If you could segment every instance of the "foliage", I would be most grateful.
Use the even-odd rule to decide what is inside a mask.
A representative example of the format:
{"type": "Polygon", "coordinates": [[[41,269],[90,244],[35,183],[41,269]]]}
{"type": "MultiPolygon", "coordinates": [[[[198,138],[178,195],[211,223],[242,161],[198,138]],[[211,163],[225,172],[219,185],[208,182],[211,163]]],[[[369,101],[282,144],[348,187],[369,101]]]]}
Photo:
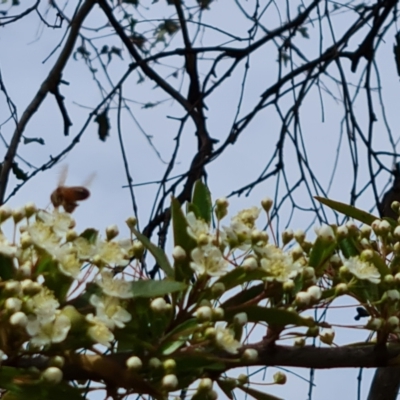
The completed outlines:
{"type": "MultiPolygon", "coordinates": [[[[0,302],[1,328],[0,343],[2,363],[0,387],[6,391],[6,398],[23,399],[29,391],[31,398],[84,398],[92,389],[84,381],[104,382],[109,392],[111,387],[124,388],[127,394],[146,394],[158,399],[166,399],[170,393],[190,388],[191,399],[216,398],[214,381],[230,399],[235,389],[260,399],[276,398],[251,386],[248,377],[230,378],[227,374],[233,368],[262,364],[264,353],[285,339],[294,338],[293,348],[304,346],[306,339],[319,337],[321,343],[334,347],[334,326],[327,321],[317,321],[306,311],[326,307],[339,296],[350,296],[360,304],[360,316],[369,316],[369,321],[356,327],[371,331],[378,345],[386,343],[389,337],[400,333],[398,310],[400,279],[400,225],[377,219],[359,229],[353,221],[341,226],[327,225],[317,228],[315,241],[308,241],[303,231],[286,230],[282,235],[283,246],[279,247],[257,224],[263,214],[267,223],[272,200],[264,199],[261,206],[240,211],[227,225],[221,225],[228,212],[228,201],[221,197],[213,206],[208,188],[198,181],[186,214],[174,203],[173,223],[175,242],[171,258],[136,230],[134,217],[126,221],[132,233],[131,239],[117,240],[118,227],[108,227],[104,240],[95,229],[87,229],[80,235],[74,229],[75,222],[70,214],[55,210],[51,213],[37,209],[32,203],[14,211],[5,206],[0,207],[0,216],[3,227],[10,221],[22,233],[8,242],[3,232],[0,247],[2,288],[0,302]],[[158,280],[148,279],[141,268],[145,249],[149,251],[165,272],[165,278],[158,280]],[[253,342],[249,333],[256,327],[266,333],[262,342],[253,342]]],[[[322,198],[324,203],[365,220],[362,211],[322,198]]],[[[274,375],[275,384],[285,384],[286,376],[280,372],[274,375]]]]}

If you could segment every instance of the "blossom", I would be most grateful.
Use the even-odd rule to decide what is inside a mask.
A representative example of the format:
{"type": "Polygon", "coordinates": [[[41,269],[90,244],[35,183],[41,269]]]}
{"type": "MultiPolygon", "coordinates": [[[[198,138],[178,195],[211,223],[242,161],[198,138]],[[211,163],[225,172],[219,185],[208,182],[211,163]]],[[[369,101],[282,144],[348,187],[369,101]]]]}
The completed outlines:
{"type": "Polygon", "coordinates": [[[47,288],[43,287],[41,291],[27,300],[26,305],[34,315],[35,314],[39,322],[43,324],[53,321],[55,318],[56,312],[60,305],[57,299],[55,298],[53,293],[47,288]]]}
{"type": "Polygon", "coordinates": [[[234,337],[232,332],[228,329],[227,329],[220,327],[216,327],[215,341],[217,345],[217,346],[221,348],[227,352],[233,354],[237,354],[239,349],[241,345],[240,344],[234,337]]]}
{"type": "Polygon", "coordinates": [[[285,282],[296,277],[302,268],[301,263],[294,261],[290,255],[285,253],[280,249],[272,245],[267,245],[262,248],[257,250],[264,256],[260,260],[260,264],[263,269],[268,273],[267,281],[272,281],[285,282]]]}
{"type": "Polygon", "coordinates": [[[124,299],[133,298],[133,293],[131,287],[131,283],[127,281],[120,279],[114,279],[111,271],[103,269],[100,276],[97,280],[97,284],[102,288],[104,294],[106,294],[110,296],[119,298],[124,299]]]}
{"type": "Polygon", "coordinates": [[[100,344],[106,347],[110,347],[110,343],[114,340],[114,335],[107,326],[101,319],[97,317],[92,314],[88,314],[86,317],[86,321],[90,323],[90,326],[87,331],[88,336],[95,342],[100,344]]]}
{"type": "Polygon", "coordinates": [[[32,337],[30,342],[35,345],[40,346],[44,346],[53,343],[58,343],[62,342],[66,338],[71,327],[71,322],[69,318],[65,315],[59,312],[52,321],[47,321],[43,322],[38,318],[32,315],[28,317],[28,322],[26,326],[26,329],[29,335],[32,337]]]}
{"type": "Polygon", "coordinates": [[[86,238],[82,237],[77,237],[73,242],[74,248],[77,254],[77,257],[82,260],[90,260],[96,253],[96,246],[88,241],[86,238]]]}
{"type": "Polygon", "coordinates": [[[227,272],[228,262],[224,259],[222,254],[220,250],[216,247],[211,245],[207,245],[200,248],[195,248],[191,253],[191,257],[193,261],[190,264],[191,268],[198,274],[201,275],[206,274],[210,276],[222,276],[227,272]]]}
{"type": "Polygon", "coordinates": [[[96,248],[96,257],[102,262],[107,265],[126,266],[129,262],[129,256],[128,252],[119,242],[111,241],[98,241],[96,248]]]}
{"type": "Polygon", "coordinates": [[[186,220],[188,224],[187,231],[189,235],[197,241],[198,241],[200,237],[204,237],[203,235],[209,236],[209,226],[205,221],[201,219],[197,219],[194,213],[193,212],[189,212],[186,216],[186,220]]]}
{"type": "Polygon", "coordinates": [[[96,315],[106,326],[112,330],[116,327],[121,328],[125,328],[125,323],[130,321],[131,317],[130,313],[120,306],[120,302],[118,298],[106,296],[100,297],[94,294],[90,298],[90,302],[96,309],[96,315]]]}
{"type": "Polygon", "coordinates": [[[60,238],[63,238],[69,229],[75,225],[75,222],[70,213],[54,211],[53,213],[49,213],[45,211],[41,210],[37,214],[38,219],[46,226],[50,227],[53,232],[60,238]]]}
{"type": "Polygon", "coordinates": [[[352,257],[344,262],[344,266],[357,278],[361,280],[367,280],[375,284],[380,283],[380,274],[377,268],[371,263],[366,261],[362,261],[359,257],[352,257]]]}

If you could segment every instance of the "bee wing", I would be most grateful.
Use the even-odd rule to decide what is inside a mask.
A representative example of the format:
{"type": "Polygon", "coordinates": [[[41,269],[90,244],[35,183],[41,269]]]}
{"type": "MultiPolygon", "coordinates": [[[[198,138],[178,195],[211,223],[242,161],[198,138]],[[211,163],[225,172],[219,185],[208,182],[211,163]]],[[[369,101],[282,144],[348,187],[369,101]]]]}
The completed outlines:
{"type": "Polygon", "coordinates": [[[83,186],[87,188],[88,186],[89,188],[91,184],[96,176],[96,173],[94,172],[90,174],[85,180],[82,185],[83,186]]]}
{"type": "Polygon", "coordinates": [[[66,164],[60,168],[60,172],[58,180],[58,187],[65,186],[66,179],[68,174],[68,165],[66,164]]]}

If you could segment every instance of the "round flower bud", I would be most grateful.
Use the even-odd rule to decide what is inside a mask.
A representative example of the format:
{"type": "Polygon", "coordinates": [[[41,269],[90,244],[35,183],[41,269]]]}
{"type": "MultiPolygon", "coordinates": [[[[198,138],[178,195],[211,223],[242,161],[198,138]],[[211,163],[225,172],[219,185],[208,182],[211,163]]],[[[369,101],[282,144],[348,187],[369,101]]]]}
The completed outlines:
{"type": "Polygon", "coordinates": [[[163,312],[165,311],[167,303],[166,302],[164,299],[164,298],[159,297],[151,301],[150,306],[153,311],[158,313],[163,312]]]}
{"type": "Polygon", "coordinates": [[[57,384],[61,382],[63,377],[63,373],[62,372],[59,368],[55,367],[48,367],[42,374],[42,378],[46,381],[53,384],[57,384]]]}
{"type": "Polygon", "coordinates": [[[273,200],[271,198],[267,197],[261,201],[261,204],[264,210],[268,213],[270,210],[273,204],[273,200]]]}
{"type": "Polygon", "coordinates": [[[3,206],[0,206],[0,219],[1,223],[5,221],[11,216],[13,212],[10,207],[9,207],[5,205],[1,205],[3,206]]]}
{"type": "Polygon", "coordinates": [[[139,357],[135,356],[130,356],[126,361],[126,365],[129,370],[133,370],[135,371],[139,370],[142,366],[143,365],[141,360],[139,357]]]}
{"type": "Polygon", "coordinates": [[[256,361],[258,358],[258,351],[254,349],[250,348],[248,348],[243,352],[242,357],[243,360],[251,362],[256,361]]]}
{"type": "Polygon", "coordinates": [[[368,329],[376,331],[380,330],[383,324],[383,320],[380,318],[369,318],[371,319],[367,322],[366,327],[368,329]]]}
{"type": "Polygon", "coordinates": [[[213,327],[209,327],[206,329],[204,334],[207,339],[214,339],[216,334],[216,329],[213,327]]]}
{"type": "Polygon", "coordinates": [[[338,226],[337,231],[336,229],[336,234],[339,239],[342,239],[347,237],[349,233],[347,226],[343,225],[344,226],[338,226]]]}
{"type": "Polygon", "coordinates": [[[261,231],[257,229],[253,229],[251,233],[251,240],[254,245],[256,245],[262,242],[262,231],[261,231]]]}
{"type": "Polygon", "coordinates": [[[22,300],[18,299],[20,298],[11,297],[9,298],[7,298],[5,302],[5,308],[9,311],[14,313],[15,312],[20,311],[22,304],[22,300]]]}
{"type": "Polygon", "coordinates": [[[219,307],[212,309],[212,317],[214,321],[218,321],[223,320],[225,313],[223,308],[219,307]]]}
{"type": "Polygon", "coordinates": [[[175,246],[172,252],[172,255],[175,261],[183,261],[185,260],[187,256],[185,250],[180,246],[175,246]]]}
{"type": "Polygon", "coordinates": [[[131,217],[129,217],[126,221],[127,226],[131,229],[131,228],[135,228],[137,224],[137,218],[133,216],[131,217]]]}
{"type": "Polygon", "coordinates": [[[302,247],[299,245],[295,245],[297,246],[294,246],[291,252],[292,257],[294,261],[298,260],[299,258],[303,256],[304,252],[302,247]]]}
{"type": "Polygon", "coordinates": [[[294,234],[292,229],[287,229],[282,232],[282,239],[283,245],[285,245],[289,243],[294,237],[294,234]]]}
{"type": "Polygon", "coordinates": [[[341,279],[345,279],[349,277],[350,276],[350,272],[348,268],[345,266],[341,266],[339,269],[339,275],[341,279]]]}
{"type": "Polygon", "coordinates": [[[285,384],[287,380],[287,378],[286,376],[283,372],[279,371],[273,375],[273,379],[275,384],[285,384]]]}
{"type": "Polygon", "coordinates": [[[304,231],[302,230],[296,230],[294,233],[294,237],[296,241],[300,244],[302,244],[304,242],[306,235],[304,231]]]}
{"type": "Polygon", "coordinates": [[[289,293],[287,292],[291,292],[294,289],[295,285],[293,281],[294,280],[288,280],[284,282],[282,287],[283,287],[284,292],[289,293]]]}
{"type": "Polygon", "coordinates": [[[74,229],[69,229],[66,233],[66,241],[68,242],[72,242],[76,239],[77,239],[79,235],[78,234],[74,229]]]}
{"type": "Polygon", "coordinates": [[[170,391],[174,390],[178,385],[178,380],[176,376],[177,375],[171,374],[167,374],[169,375],[165,375],[162,380],[162,386],[165,390],[170,391]]]}
{"type": "Polygon", "coordinates": [[[113,239],[117,236],[118,236],[119,232],[117,225],[113,224],[115,225],[111,225],[106,228],[106,237],[108,241],[112,240],[113,239]]]}
{"type": "Polygon", "coordinates": [[[303,277],[306,279],[314,279],[315,277],[315,269],[312,267],[305,267],[303,270],[303,277]]]}
{"type": "Polygon", "coordinates": [[[323,329],[322,329],[319,335],[321,342],[326,344],[330,345],[333,343],[334,335],[335,337],[335,332],[330,328],[325,328],[323,329]]]}
{"type": "Polygon", "coordinates": [[[245,374],[240,374],[237,379],[238,379],[239,383],[242,385],[247,384],[249,380],[249,377],[245,374]]]}
{"type": "Polygon", "coordinates": [[[36,206],[33,202],[29,202],[24,206],[25,210],[26,217],[29,218],[37,212],[37,210],[36,206]]]}
{"type": "Polygon", "coordinates": [[[307,292],[301,291],[296,294],[296,296],[295,300],[297,305],[301,306],[305,306],[309,305],[311,301],[311,297],[309,293],[307,292]]]}
{"type": "Polygon", "coordinates": [[[379,226],[380,234],[386,236],[390,231],[391,233],[391,226],[389,222],[385,220],[381,220],[379,226]]]}
{"type": "Polygon", "coordinates": [[[172,372],[176,369],[176,363],[174,359],[168,359],[163,362],[163,367],[164,369],[167,373],[172,372]]]}
{"type": "Polygon", "coordinates": [[[308,293],[313,301],[317,301],[321,298],[322,294],[320,287],[313,285],[314,286],[310,286],[307,290],[307,294],[308,293]]]}
{"type": "Polygon", "coordinates": [[[28,318],[25,313],[19,311],[11,315],[9,321],[11,325],[15,326],[26,327],[28,322],[28,318]]]}
{"type": "Polygon", "coordinates": [[[148,364],[150,368],[157,369],[161,367],[162,365],[162,363],[158,358],[154,357],[150,358],[150,359],[148,364]]]}
{"type": "Polygon", "coordinates": [[[343,295],[347,293],[348,293],[349,289],[347,284],[343,283],[338,283],[335,288],[335,292],[337,296],[343,295]]]}
{"type": "Polygon", "coordinates": [[[331,226],[327,225],[324,225],[315,230],[318,236],[318,237],[326,243],[331,243],[335,241],[335,237],[334,232],[331,226]]]}
{"type": "Polygon", "coordinates": [[[206,234],[202,233],[198,236],[197,241],[198,245],[200,246],[207,245],[209,242],[209,236],[206,234]]]}
{"type": "Polygon", "coordinates": [[[211,307],[205,306],[201,306],[196,310],[195,315],[198,321],[200,322],[204,322],[211,321],[212,317],[212,311],[211,307]]]}
{"type": "Polygon", "coordinates": [[[394,234],[394,235],[398,240],[400,237],[400,225],[396,226],[396,227],[393,234],[394,234]]]}
{"type": "Polygon", "coordinates": [[[398,272],[394,277],[395,282],[398,284],[400,283],[400,272],[398,272]]]}
{"type": "Polygon", "coordinates": [[[233,321],[234,323],[240,326],[244,326],[248,321],[248,318],[246,313],[244,312],[242,312],[235,315],[234,314],[233,321]]]}
{"type": "Polygon", "coordinates": [[[361,236],[368,239],[370,237],[372,230],[370,226],[366,225],[362,225],[360,229],[361,236]]]}
{"type": "Polygon", "coordinates": [[[209,378],[204,378],[200,380],[197,390],[200,391],[204,392],[208,392],[211,390],[212,390],[213,385],[213,381],[209,378]]]}
{"type": "Polygon", "coordinates": [[[19,294],[21,291],[21,285],[19,281],[15,281],[12,280],[8,281],[7,281],[5,285],[5,291],[11,294],[19,294]]]}
{"type": "Polygon", "coordinates": [[[12,216],[15,224],[19,223],[24,217],[25,219],[26,214],[25,209],[21,207],[17,208],[12,211],[12,216]]]}
{"type": "Polygon", "coordinates": [[[318,337],[319,333],[319,327],[317,326],[312,326],[314,327],[309,327],[306,333],[306,336],[311,337],[318,337]]]}
{"type": "Polygon", "coordinates": [[[224,197],[216,200],[215,209],[215,214],[218,220],[221,220],[227,215],[228,211],[229,201],[224,197]]]}
{"type": "Polygon", "coordinates": [[[350,234],[354,235],[355,234],[358,232],[358,228],[356,224],[355,225],[354,221],[348,221],[346,224],[347,230],[348,228],[349,234],[350,234]]]}
{"type": "Polygon", "coordinates": [[[212,285],[211,290],[213,294],[213,295],[218,297],[225,293],[226,288],[224,284],[221,282],[217,282],[212,285]]]}
{"type": "Polygon", "coordinates": [[[134,241],[134,242],[132,246],[133,256],[137,259],[141,259],[144,253],[144,251],[145,249],[143,244],[139,241],[134,241]]]}
{"type": "Polygon", "coordinates": [[[248,257],[243,260],[242,267],[246,268],[250,270],[256,269],[258,267],[258,263],[255,257],[249,256],[251,257],[248,257]]]}
{"type": "Polygon", "coordinates": [[[394,276],[390,274],[386,274],[384,278],[384,282],[389,285],[392,285],[393,284],[395,280],[394,281],[394,276]]]}
{"type": "Polygon", "coordinates": [[[55,367],[62,368],[64,366],[65,362],[65,361],[64,357],[58,355],[53,357],[50,360],[50,365],[55,367]]]}
{"type": "Polygon", "coordinates": [[[396,316],[392,316],[387,319],[387,324],[389,327],[389,328],[394,330],[394,329],[398,328],[400,322],[398,317],[396,316]]]}
{"type": "Polygon", "coordinates": [[[26,279],[22,281],[21,282],[21,288],[24,294],[31,295],[31,296],[36,294],[40,292],[41,290],[41,285],[37,282],[33,281],[30,279],[26,279]]]}

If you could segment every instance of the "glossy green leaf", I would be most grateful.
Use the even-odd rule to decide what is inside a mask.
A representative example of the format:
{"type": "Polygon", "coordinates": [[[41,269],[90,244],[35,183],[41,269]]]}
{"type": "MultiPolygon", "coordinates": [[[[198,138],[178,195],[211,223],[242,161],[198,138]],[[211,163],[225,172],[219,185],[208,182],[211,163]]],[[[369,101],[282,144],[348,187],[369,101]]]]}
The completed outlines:
{"type": "Polygon", "coordinates": [[[0,278],[4,281],[8,280],[13,278],[15,274],[15,269],[13,259],[2,254],[0,254],[0,278]]]}
{"type": "Polygon", "coordinates": [[[265,288],[265,284],[263,283],[245,289],[241,291],[224,302],[221,307],[223,308],[227,308],[243,304],[255,298],[261,294],[264,290],[265,288]]]}
{"type": "Polygon", "coordinates": [[[269,325],[276,326],[285,326],[289,325],[300,326],[314,326],[314,321],[310,321],[309,319],[303,318],[295,312],[291,312],[286,310],[253,305],[240,307],[240,305],[230,309],[225,309],[225,319],[229,321],[239,312],[245,312],[249,320],[247,321],[256,323],[261,322],[265,322],[269,325]]]}
{"type": "Polygon", "coordinates": [[[345,258],[348,258],[357,256],[361,253],[360,252],[357,248],[352,238],[344,238],[340,240],[339,241],[339,246],[345,258]]]}
{"type": "Polygon", "coordinates": [[[200,180],[195,182],[192,200],[192,204],[195,205],[198,211],[198,215],[197,213],[195,217],[199,217],[208,223],[212,222],[211,221],[212,213],[212,204],[211,195],[209,190],[207,186],[200,180]]]}
{"type": "Polygon", "coordinates": [[[334,210],[339,212],[349,217],[359,221],[368,225],[371,225],[373,221],[380,218],[347,204],[318,196],[314,196],[315,199],[334,210]]]}
{"type": "Polygon", "coordinates": [[[326,240],[322,239],[321,237],[317,237],[312,247],[309,259],[309,265],[315,268],[318,277],[319,276],[327,260],[332,256],[334,251],[336,247],[336,242],[331,243],[327,243],[326,240]]]}
{"type": "Polygon", "coordinates": [[[386,263],[381,257],[378,253],[374,252],[373,255],[372,259],[370,260],[375,266],[378,270],[382,278],[391,273],[391,272],[386,263]]]}
{"type": "Polygon", "coordinates": [[[81,233],[80,236],[81,237],[87,240],[90,244],[94,244],[97,240],[99,232],[98,231],[98,230],[92,228],[88,228],[81,233]]]}
{"type": "Polygon", "coordinates": [[[228,290],[238,285],[248,282],[256,280],[260,280],[266,277],[266,272],[260,268],[255,269],[251,270],[247,268],[241,267],[237,267],[223,276],[216,281],[222,283],[223,283],[227,291],[228,290]]]}
{"type": "Polygon", "coordinates": [[[244,392],[248,394],[258,400],[282,400],[284,399],[262,392],[246,386],[240,386],[239,388],[244,392]]]}
{"type": "Polygon", "coordinates": [[[179,292],[184,291],[187,287],[185,283],[168,280],[140,280],[138,281],[133,281],[131,284],[134,297],[142,297],[146,298],[161,297],[169,294],[175,292],[179,292]]]}
{"type": "Polygon", "coordinates": [[[176,198],[172,198],[171,204],[172,220],[173,231],[174,239],[174,246],[181,246],[185,251],[187,255],[186,259],[175,263],[175,276],[176,280],[180,281],[185,280],[189,281],[193,275],[193,271],[190,267],[190,258],[189,256],[191,252],[197,245],[196,241],[188,234],[187,230],[188,224],[179,202],[176,198]]]}
{"type": "Polygon", "coordinates": [[[134,228],[130,228],[131,230],[140,241],[153,256],[157,262],[160,267],[165,273],[169,278],[174,278],[174,271],[170,264],[168,259],[164,251],[152,243],[146,236],[142,234],[134,228]]]}

